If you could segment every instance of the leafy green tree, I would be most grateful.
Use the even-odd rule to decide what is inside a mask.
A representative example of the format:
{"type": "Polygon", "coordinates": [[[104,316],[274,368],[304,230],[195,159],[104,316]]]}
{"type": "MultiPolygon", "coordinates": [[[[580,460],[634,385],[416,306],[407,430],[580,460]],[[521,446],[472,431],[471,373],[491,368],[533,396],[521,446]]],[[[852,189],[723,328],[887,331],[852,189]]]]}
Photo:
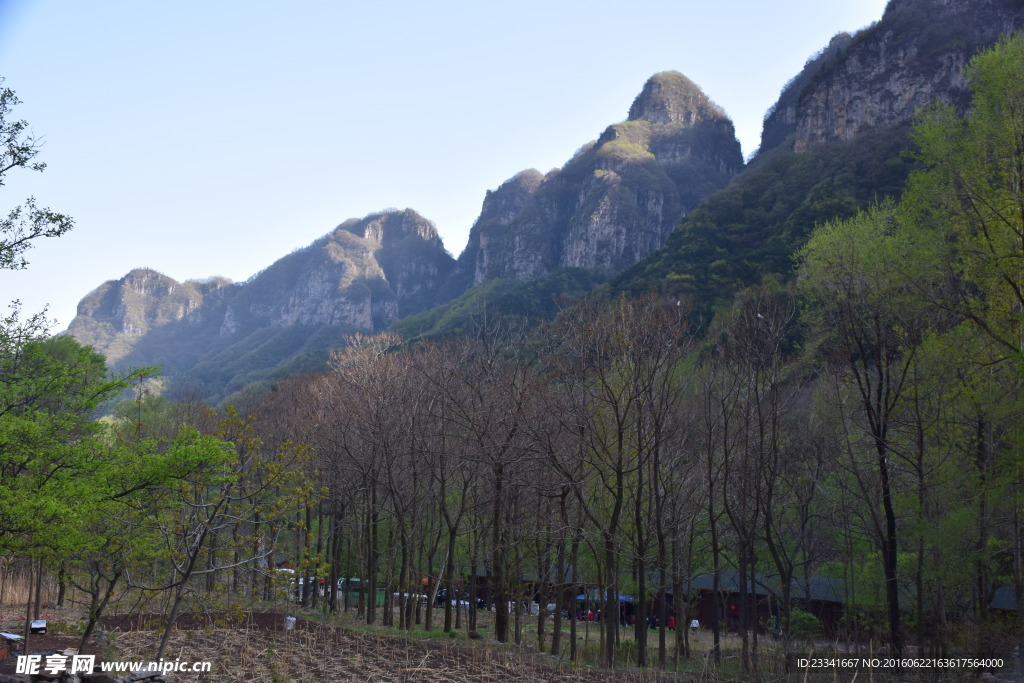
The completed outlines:
{"type": "Polygon", "coordinates": [[[912,267],[913,246],[900,235],[894,203],[888,202],[848,220],[831,222],[817,230],[799,254],[802,269],[799,290],[806,305],[806,316],[816,329],[822,358],[841,373],[852,388],[859,407],[858,424],[876,464],[878,494],[883,508],[875,524],[885,577],[890,639],[896,652],[902,652],[903,640],[899,602],[897,516],[894,498],[896,490],[892,442],[899,412],[908,400],[907,387],[916,352],[931,319],[930,307],[916,295],[918,284],[930,276],[912,267]]]}
{"type": "MultiPolygon", "coordinates": [[[[23,269],[27,264],[24,254],[31,246],[33,240],[42,237],[56,237],[72,229],[73,221],[68,216],[54,212],[47,208],[38,208],[34,197],[29,197],[24,203],[11,209],[5,218],[0,218],[0,269],[23,269]]],[[[0,188],[4,185],[5,177],[9,171],[20,169],[42,172],[46,164],[35,160],[40,151],[41,143],[30,130],[26,121],[12,118],[13,110],[20,102],[12,89],[3,86],[4,79],[0,77],[0,188]]]]}
{"type": "Polygon", "coordinates": [[[963,116],[951,106],[935,106],[925,113],[913,134],[920,164],[898,206],[886,203],[847,221],[834,221],[818,229],[801,253],[801,289],[808,319],[814,326],[820,356],[846,380],[838,394],[855,397],[858,410],[847,421],[859,427],[846,446],[851,455],[872,453],[877,465],[872,479],[865,461],[852,463],[883,565],[892,641],[899,648],[901,641],[896,575],[914,574],[917,601],[916,620],[918,640],[926,638],[926,618],[945,624],[947,606],[977,604],[976,615],[985,622],[992,582],[1010,563],[1019,603],[1024,595],[1021,534],[1020,393],[1024,353],[1024,85],[1024,37],[1014,35],[973,59],[966,72],[975,93],[970,113],[963,116]],[[974,596],[968,604],[963,596],[967,586],[974,596]],[[897,518],[904,546],[897,545],[897,518]]]}
{"type": "MultiPolygon", "coordinates": [[[[103,358],[70,338],[46,339],[47,320],[42,312],[21,320],[18,301],[13,301],[10,314],[0,320],[0,551],[13,552],[39,560],[64,561],[68,548],[81,539],[75,524],[97,490],[84,474],[91,472],[103,450],[98,429],[91,419],[98,405],[127,386],[126,379],[108,375],[103,358]]],[[[18,270],[27,266],[24,254],[37,238],[59,236],[72,228],[71,218],[38,206],[32,196],[0,218],[0,269],[18,270]]],[[[0,188],[4,185],[8,173],[20,169],[42,172],[46,165],[36,159],[41,145],[24,121],[12,117],[19,100],[0,78],[0,188]]]]}
{"type": "MultiPolygon", "coordinates": [[[[96,431],[90,423],[91,414],[100,403],[124,386],[123,380],[107,377],[104,358],[69,338],[47,340],[45,317],[40,313],[22,321],[17,302],[12,303],[10,313],[0,321],[0,547],[11,546],[16,541],[32,544],[32,533],[44,528],[47,522],[70,513],[60,490],[90,450],[82,447],[96,431]]],[[[0,269],[21,269],[27,265],[24,254],[35,238],[61,235],[73,226],[70,218],[36,206],[32,197],[0,220],[0,269]]],[[[36,160],[41,145],[24,120],[13,119],[13,109],[21,102],[0,77],[0,188],[9,172],[21,169],[41,172],[46,165],[36,160]]]]}
{"type": "Polygon", "coordinates": [[[204,435],[189,427],[182,428],[173,440],[147,439],[133,446],[137,456],[134,463],[125,463],[126,478],[122,481],[117,499],[142,514],[133,515],[130,527],[150,540],[154,564],[139,566],[130,583],[145,590],[172,591],[166,627],[155,658],[162,657],[177,616],[191,590],[193,578],[226,572],[240,566],[270,568],[276,547],[276,537],[290,518],[308,502],[312,493],[304,466],[308,450],[290,443],[267,449],[248,422],[229,408],[215,435],[204,435]],[[145,574],[155,566],[161,574],[145,574]]]}
{"type": "Polygon", "coordinates": [[[36,536],[59,520],[75,517],[75,496],[69,494],[84,485],[82,475],[89,472],[103,447],[100,438],[100,426],[93,420],[97,408],[102,402],[128,386],[128,378],[108,375],[103,357],[69,337],[45,339],[40,331],[9,317],[0,328],[0,546],[39,545],[36,536]]]}
{"type": "Polygon", "coordinates": [[[972,60],[965,72],[974,91],[971,112],[962,118],[952,106],[935,106],[927,112],[913,134],[924,169],[914,174],[902,204],[909,225],[917,226],[922,246],[930,243],[936,267],[946,266],[957,277],[941,289],[931,291],[930,296],[966,318],[1024,370],[1024,79],[1024,34],[1006,38],[972,60]]]}
{"type": "Polygon", "coordinates": [[[978,488],[977,590],[981,599],[980,615],[985,616],[989,577],[997,574],[990,549],[1004,543],[1012,549],[1012,571],[1018,614],[1024,617],[1024,499],[1024,467],[1020,456],[1024,438],[1020,431],[1021,382],[1024,378],[1024,84],[1019,76],[1024,70],[1024,34],[1006,37],[971,61],[965,73],[974,91],[970,112],[963,116],[949,106],[932,107],[913,132],[924,168],[913,175],[902,202],[903,224],[918,245],[919,260],[950,276],[922,288],[922,295],[950,312],[969,327],[955,332],[969,342],[959,346],[972,349],[973,362],[982,369],[964,383],[975,403],[983,408],[975,419],[974,459],[978,488]],[[990,537],[1002,517],[1002,539],[990,537]],[[1000,377],[986,386],[985,378],[1000,377]]]}
{"type": "MultiPolygon", "coordinates": [[[[104,484],[103,472],[118,468],[116,451],[110,448],[101,425],[94,420],[98,406],[127,387],[131,378],[109,375],[103,357],[69,337],[45,338],[37,317],[23,324],[14,314],[0,325],[0,552],[16,554],[65,571],[72,568],[76,560],[102,562],[103,552],[115,558],[120,551],[108,547],[124,529],[111,527],[105,514],[115,494],[104,484]]],[[[117,582],[117,573],[105,573],[102,566],[93,566],[97,573],[89,585],[95,598],[89,612],[98,618],[104,594],[109,596],[117,582]]]]}

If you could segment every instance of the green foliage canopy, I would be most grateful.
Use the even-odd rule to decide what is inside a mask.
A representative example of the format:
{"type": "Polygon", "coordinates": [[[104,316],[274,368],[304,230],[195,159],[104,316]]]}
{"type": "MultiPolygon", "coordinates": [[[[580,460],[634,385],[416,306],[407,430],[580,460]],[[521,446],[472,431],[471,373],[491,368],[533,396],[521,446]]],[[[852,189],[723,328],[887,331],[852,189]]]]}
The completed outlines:
{"type": "Polygon", "coordinates": [[[929,296],[966,319],[1024,368],[1024,80],[1024,36],[1016,35],[1003,40],[971,61],[966,73],[974,90],[971,112],[963,119],[949,105],[930,108],[913,133],[925,169],[914,174],[903,200],[905,223],[916,231],[921,243],[940,247],[937,256],[945,260],[944,266],[957,277],[944,290],[932,289],[929,296]]]}
{"type": "Polygon", "coordinates": [[[94,420],[98,405],[128,386],[128,378],[110,376],[100,355],[69,337],[46,338],[33,321],[21,323],[13,313],[0,326],[0,546],[16,537],[32,544],[43,530],[77,519],[89,476],[97,469],[104,450],[101,426],[94,420]]]}
{"type": "MultiPolygon", "coordinates": [[[[0,218],[0,269],[22,269],[28,264],[23,255],[31,246],[32,241],[38,238],[59,236],[72,228],[73,222],[68,216],[54,212],[47,208],[39,208],[33,197],[29,197],[23,204],[11,209],[5,218],[0,218]]],[[[46,164],[35,160],[40,150],[40,142],[29,130],[27,121],[12,119],[12,111],[20,102],[13,90],[2,86],[4,81],[0,77],[0,188],[4,185],[5,175],[12,170],[23,169],[42,172],[46,164]]]]}

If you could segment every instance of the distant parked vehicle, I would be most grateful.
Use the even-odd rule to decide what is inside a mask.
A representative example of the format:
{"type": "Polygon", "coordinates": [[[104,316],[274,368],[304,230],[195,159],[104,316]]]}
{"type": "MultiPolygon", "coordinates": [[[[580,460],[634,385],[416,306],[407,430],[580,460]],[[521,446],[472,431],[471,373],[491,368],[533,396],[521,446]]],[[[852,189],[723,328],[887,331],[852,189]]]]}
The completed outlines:
{"type": "MultiPolygon", "coordinates": [[[[470,601],[456,591],[455,598],[451,600],[451,604],[455,607],[465,609],[469,609],[470,605],[470,601]]],[[[448,599],[448,593],[447,589],[440,589],[437,593],[435,600],[435,606],[439,607],[443,607],[448,599]]],[[[481,598],[477,598],[476,603],[477,609],[487,609],[487,602],[481,598]]]]}

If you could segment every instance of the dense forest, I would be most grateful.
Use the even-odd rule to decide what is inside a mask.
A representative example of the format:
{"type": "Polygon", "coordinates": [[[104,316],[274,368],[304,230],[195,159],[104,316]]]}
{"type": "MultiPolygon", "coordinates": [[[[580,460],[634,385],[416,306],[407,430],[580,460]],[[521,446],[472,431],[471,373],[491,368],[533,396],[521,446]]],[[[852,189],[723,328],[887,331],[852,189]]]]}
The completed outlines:
{"type": "MultiPolygon", "coordinates": [[[[214,411],[187,397],[148,394],[146,368],[120,377],[107,372],[102,357],[68,337],[46,338],[42,320],[13,313],[0,326],[0,592],[17,580],[30,582],[28,611],[44,575],[86,597],[90,618],[82,642],[110,603],[137,598],[163,614],[168,625],[191,603],[230,607],[278,597],[330,612],[355,609],[367,623],[406,629],[476,630],[480,611],[493,611],[494,640],[521,642],[529,618],[536,648],[574,661],[579,656],[576,609],[600,611],[600,662],[614,668],[628,651],[638,666],[672,668],[691,655],[688,624],[700,611],[701,581],[709,580],[711,661],[719,664],[724,632],[739,633],[742,671],[757,675],[768,656],[788,667],[808,652],[807,637],[826,636],[845,647],[917,656],[1008,657],[1024,650],[1024,472],[1021,393],[1024,365],[1024,38],[1015,36],[972,60],[968,73],[975,97],[968,116],[942,105],[927,109],[912,130],[914,169],[902,197],[820,223],[793,255],[794,278],[769,275],[708,315],[692,315],[704,303],[658,294],[597,294],[567,303],[554,320],[538,325],[480,313],[456,337],[408,343],[395,333],[353,337],[321,373],[286,379],[230,408],[214,411]],[[809,587],[825,580],[842,612],[828,623],[809,587]],[[308,577],[324,578],[323,595],[308,577]]],[[[30,240],[71,227],[66,217],[30,206],[3,223],[2,267],[21,267],[30,240]]],[[[2,101],[7,152],[0,169],[31,168],[37,145],[9,115],[17,99],[7,90],[2,101]]]]}

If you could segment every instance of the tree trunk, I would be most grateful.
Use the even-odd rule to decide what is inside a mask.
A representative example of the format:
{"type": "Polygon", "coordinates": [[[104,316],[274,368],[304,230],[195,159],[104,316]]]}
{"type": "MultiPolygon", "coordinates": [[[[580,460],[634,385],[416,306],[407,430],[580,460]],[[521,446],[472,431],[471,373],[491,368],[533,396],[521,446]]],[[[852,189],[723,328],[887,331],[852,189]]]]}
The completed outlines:
{"type": "MultiPolygon", "coordinates": [[[[575,530],[570,551],[570,558],[571,576],[574,582],[572,599],[571,604],[575,608],[576,600],[575,592],[579,583],[578,564],[578,551],[580,540],[575,530]]],[[[570,631],[570,660],[574,663],[578,663],[579,652],[577,640],[577,633],[578,621],[575,614],[571,614],[570,631]]]]}
{"type": "Polygon", "coordinates": [[[110,580],[106,589],[101,596],[100,585],[101,577],[97,576],[97,580],[94,586],[95,590],[91,597],[91,601],[87,623],[79,644],[79,652],[83,651],[97,624],[110,598],[121,575],[118,571],[110,580]]]}
{"type": "Polygon", "coordinates": [[[43,561],[39,560],[37,579],[35,583],[35,594],[34,601],[35,599],[34,612],[35,616],[34,618],[39,619],[42,611],[42,607],[41,592],[43,580],[43,561]]]}
{"type": "Polygon", "coordinates": [[[604,535],[604,546],[606,578],[603,623],[605,664],[610,669],[614,669],[616,657],[616,651],[619,621],[618,606],[617,583],[615,579],[617,570],[615,555],[615,548],[614,537],[607,531],[604,535]]]}
{"type": "Polygon", "coordinates": [[[503,468],[500,464],[495,467],[494,495],[492,519],[492,558],[491,577],[495,606],[495,637],[498,642],[508,642],[509,634],[508,596],[506,589],[503,567],[504,556],[503,551],[502,498],[503,490],[503,468]]]}
{"type": "MultiPolygon", "coordinates": [[[[898,550],[896,532],[896,517],[893,503],[886,445],[880,437],[875,442],[878,455],[878,465],[880,473],[885,521],[885,534],[883,552],[883,559],[891,643],[898,663],[903,651],[903,641],[899,603],[897,568],[898,550]]],[[[897,665],[897,671],[902,670],[897,665]]]]}
{"type": "Polygon", "coordinates": [[[555,578],[552,594],[553,598],[552,602],[555,606],[555,612],[553,616],[553,633],[550,654],[560,657],[561,651],[563,608],[563,603],[565,588],[565,541],[563,537],[559,539],[556,555],[556,570],[558,574],[555,578]]]}
{"type": "MultiPolygon", "coordinates": [[[[454,571],[456,543],[457,538],[455,528],[449,526],[449,533],[444,583],[446,592],[444,616],[444,633],[451,633],[453,629],[452,597],[454,593],[454,571]]],[[[472,570],[475,571],[475,563],[472,570]]]]}
{"type": "Polygon", "coordinates": [[[58,593],[56,603],[57,608],[63,608],[66,594],[66,584],[63,563],[58,571],[58,593]]]}

